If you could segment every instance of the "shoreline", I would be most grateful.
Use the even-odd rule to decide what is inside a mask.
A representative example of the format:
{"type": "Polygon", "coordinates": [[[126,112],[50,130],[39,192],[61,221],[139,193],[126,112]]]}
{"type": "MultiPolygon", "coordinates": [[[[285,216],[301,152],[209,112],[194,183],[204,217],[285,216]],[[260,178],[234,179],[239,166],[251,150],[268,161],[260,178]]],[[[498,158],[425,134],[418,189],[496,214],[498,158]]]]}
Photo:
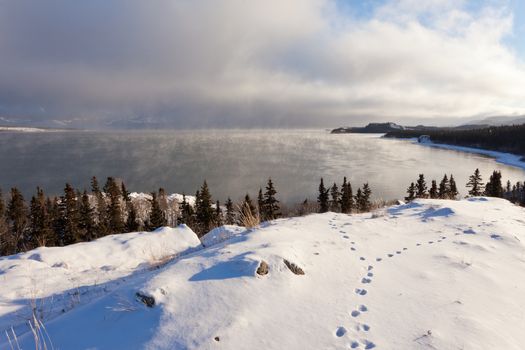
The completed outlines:
{"type": "Polygon", "coordinates": [[[515,154],[503,152],[471,147],[446,144],[430,142],[425,143],[421,143],[415,138],[404,139],[414,144],[441,149],[457,151],[476,154],[489,156],[499,163],[518,168],[525,170],[525,157],[515,154]]]}

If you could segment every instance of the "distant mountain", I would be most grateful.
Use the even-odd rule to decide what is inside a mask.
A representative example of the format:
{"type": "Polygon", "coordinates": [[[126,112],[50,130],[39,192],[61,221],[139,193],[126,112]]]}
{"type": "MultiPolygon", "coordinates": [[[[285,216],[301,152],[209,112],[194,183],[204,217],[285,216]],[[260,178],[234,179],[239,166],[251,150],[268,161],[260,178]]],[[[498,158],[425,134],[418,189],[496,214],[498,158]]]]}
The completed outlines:
{"type": "Polygon", "coordinates": [[[463,126],[468,126],[477,124],[493,126],[512,125],[518,125],[525,124],[525,114],[520,116],[496,116],[485,118],[481,120],[472,121],[463,126]]]}

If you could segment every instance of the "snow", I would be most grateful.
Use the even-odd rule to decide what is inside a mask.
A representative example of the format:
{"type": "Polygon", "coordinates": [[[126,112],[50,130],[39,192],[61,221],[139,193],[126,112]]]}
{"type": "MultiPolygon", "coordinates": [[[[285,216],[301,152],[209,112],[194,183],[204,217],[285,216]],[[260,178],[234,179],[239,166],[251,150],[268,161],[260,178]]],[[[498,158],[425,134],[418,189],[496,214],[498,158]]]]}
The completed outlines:
{"type": "MultiPolygon", "coordinates": [[[[147,200],[151,200],[152,198],[151,194],[147,193],[137,192],[131,192],[129,195],[131,199],[136,200],[141,200],[145,201],[147,200]]],[[[169,202],[177,201],[178,203],[182,203],[183,199],[183,194],[174,193],[167,196],[168,203],[169,202]]],[[[187,203],[194,207],[195,204],[195,196],[193,196],[185,195],[187,203]]]]}
{"type": "Polygon", "coordinates": [[[57,129],[36,128],[34,127],[18,127],[4,126],[0,126],[0,132],[4,131],[15,132],[27,132],[31,133],[36,132],[54,132],[63,131],[65,130],[57,129]]]}
{"type": "MultiPolygon", "coordinates": [[[[522,349],[525,342],[525,210],[501,199],[472,198],[463,201],[419,200],[370,213],[353,215],[330,213],[280,220],[244,232],[242,228],[227,227],[210,232],[205,239],[211,245],[188,253],[187,251],[161,267],[129,275],[119,285],[97,294],[98,297],[68,309],[61,315],[53,315],[43,320],[56,349],[522,349]],[[285,266],[284,259],[304,269],[305,275],[295,275],[285,266]],[[155,305],[151,308],[138,301],[137,294],[154,297],[155,305]],[[261,276],[256,273],[261,260],[269,265],[269,274],[261,276]]],[[[7,328],[9,320],[15,324],[21,348],[35,348],[31,334],[24,333],[23,322],[15,310],[27,302],[27,296],[16,295],[16,287],[27,283],[18,281],[39,275],[39,264],[43,263],[28,259],[35,251],[27,253],[25,259],[11,257],[1,260],[0,330],[7,328]],[[26,261],[26,277],[12,273],[6,263],[21,259],[26,261]]],[[[60,280],[50,284],[47,295],[64,295],[70,287],[60,280]]],[[[197,249],[196,236],[192,235],[188,228],[174,229],[174,238],[186,233],[190,247],[197,249]]],[[[69,259],[69,248],[58,248],[55,258],[43,258],[50,263],[69,259]]],[[[73,262],[69,270],[69,278],[80,278],[91,270],[79,271],[73,262]]],[[[135,264],[148,260],[147,253],[134,256],[135,264]]],[[[91,258],[84,253],[84,259],[113,259],[103,254],[91,258]]],[[[136,250],[116,250],[123,254],[137,254],[136,250]]],[[[8,347],[6,339],[0,340],[0,349],[8,347]]],[[[102,245],[100,241],[84,244],[82,250],[90,245],[102,245]]],[[[160,245],[169,245],[169,239],[161,239],[160,245]]],[[[85,269],[87,262],[79,263],[78,269],[85,269]]],[[[93,266],[104,266],[107,262],[91,263],[93,266]]],[[[128,234],[128,238],[145,234],[128,234]]],[[[149,240],[144,246],[156,244],[149,240]]],[[[122,241],[114,241],[116,248],[122,241]]]]}
{"type": "Polygon", "coordinates": [[[479,148],[459,146],[446,144],[435,143],[431,141],[419,142],[415,141],[411,139],[413,143],[416,143],[420,145],[425,146],[443,149],[452,150],[463,152],[479,154],[488,156],[495,159],[498,162],[503,164],[525,169],[525,164],[524,157],[519,155],[508,153],[488,150],[479,148]]]}
{"type": "Polygon", "coordinates": [[[43,312],[53,315],[69,306],[62,305],[60,299],[71,303],[70,296],[81,292],[88,298],[93,294],[99,294],[102,289],[108,290],[119,285],[117,280],[141,270],[146,270],[159,264],[164,260],[200,248],[201,244],[194,232],[184,224],[177,228],[161,228],[153,232],[130,233],[107,236],[92,242],[80,243],[64,247],[41,247],[25,253],[0,258],[0,330],[18,325],[16,318],[30,313],[27,303],[38,301],[45,304],[46,299],[54,300],[55,305],[42,305],[43,312]]]}
{"type": "Polygon", "coordinates": [[[234,225],[226,225],[219,227],[215,228],[211,231],[204,235],[201,239],[202,244],[206,247],[214,245],[222,242],[240,234],[248,232],[245,228],[240,226],[234,225]]]}

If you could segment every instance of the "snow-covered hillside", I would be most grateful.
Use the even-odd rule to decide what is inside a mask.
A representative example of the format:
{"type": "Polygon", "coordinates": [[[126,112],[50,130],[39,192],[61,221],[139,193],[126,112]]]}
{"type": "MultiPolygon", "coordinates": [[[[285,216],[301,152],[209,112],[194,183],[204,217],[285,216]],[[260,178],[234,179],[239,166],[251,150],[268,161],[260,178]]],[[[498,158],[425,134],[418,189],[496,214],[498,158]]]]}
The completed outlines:
{"type": "MultiPolygon", "coordinates": [[[[331,213],[279,220],[248,231],[233,227],[217,231],[206,238],[206,248],[200,248],[195,236],[190,237],[186,228],[172,230],[173,235],[161,237],[160,232],[127,235],[158,237],[158,244],[148,239],[143,246],[174,244],[173,252],[180,255],[167,264],[148,269],[141,268],[150,258],[135,249],[120,249],[126,239],[114,236],[83,245],[96,248],[77,249],[83,263],[75,263],[70,248],[53,248],[58,252],[46,257],[42,249],[0,260],[0,324],[3,329],[13,323],[21,349],[34,348],[32,335],[23,327],[25,314],[20,312],[33,300],[44,305],[65,304],[69,297],[80,301],[60,314],[43,315],[47,332],[55,348],[66,349],[351,349],[524,349],[525,338],[525,210],[500,199],[475,198],[461,201],[421,200],[372,213],[351,216],[331,213]],[[97,286],[83,276],[105,273],[120,266],[122,260],[95,253],[110,241],[118,255],[127,253],[134,263],[124,265],[128,276],[119,276],[117,285],[91,292],[97,286]],[[31,295],[29,280],[36,278],[36,288],[45,288],[45,293],[31,295]],[[57,277],[48,274],[50,283],[38,279],[39,273],[57,270],[57,277]],[[82,293],[74,294],[77,287],[86,293],[86,302],[82,293]],[[128,270],[134,264],[139,270],[128,270]]],[[[0,348],[9,347],[5,335],[0,342],[0,348]]]]}

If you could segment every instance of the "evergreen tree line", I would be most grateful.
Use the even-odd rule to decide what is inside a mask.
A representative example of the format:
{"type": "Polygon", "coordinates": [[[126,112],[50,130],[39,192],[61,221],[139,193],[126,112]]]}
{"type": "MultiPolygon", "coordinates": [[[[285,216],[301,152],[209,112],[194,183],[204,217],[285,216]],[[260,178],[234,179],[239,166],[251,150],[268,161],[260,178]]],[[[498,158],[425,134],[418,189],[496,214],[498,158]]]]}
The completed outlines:
{"type": "Polygon", "coordinates": [[[429,135],[432,141],[442,143],[488,149],[519,154],[525,156],[525,124],[520,125],[496,126],[476,129],[464,130],[449,128],[440,128],[420,130],[399,130],[390,132],[385,135],[386,137],[403,138],[412,138],[421,136],[423,134],[429,135]]]}
{"type": "MultiPolygon", "coordinates": [[[[513,185],[508,180],[504,188],[502,181],[502,175],[500,171],[494,170],[486,184],[484,183],[479,169],[476,169],[472,175],[470,175],[466,186],[468,189],[468,196],[480,196],[504,198],[514,203],[525,206],[525,183],[518,182],[513,185]]],[[[436,181],[432,179],[430,189],[427,186],[424,174],[420,174],[416,182],[412,182],[408,188],[405,200],[409,201],[420,198],[457,199],[458,192],[456,183],[452,173],[448,179],[446,173],[438,186],[436,181]]]]}
{"type": "Polygon", "coordinates": [[[454,178],[452,174],[449,177],[445,174],[438,186],[436,180],[432,180],[429,188],[428,189],[424,174],[419,174],[418,179],[410,184],[407,190],[407,195],[404,200],[411,201],[417,198],[446,199],[457,199],[458,193],[457,186],[454,178]]]}
{"type": "MultiPolygon", "coordinates": [[[[237,206],[229,197],[222,207],[219,201],[214,201],[206,180],[195,195],[195,203],[190,203],[185,194],[178,208],[175,220],[168,220],[168,205],[166,191],[161,188],[156,192],[152,192],[145,215],[140,215],[123,182],[111,177],[107,178],[105,185],[101,189],[96,177],[92,177],[90,192],[76,190],[69,184],[65,184],[64,193],[60,196],[46,196],[43,190],[38,187],[28,204],[17,187],[10,190],[8,202],[4,202],[0,189],[0,255],[8,255],[33,249],[40,246],[63,246],[79,242],[84,242],[112,234],[149,230],[168,225],[187,224],[200,237],[214,228],[225,224],[247,226],[245,219],[247,214],[258,222],[276,219],[283,215],[274,183],[269,179],[264,190],[260,188],[255,202],[247,192],[243,200],[237,206]]],[[[322,177],[319,184],[316,203],[310,203],[305,199],[296,215],[302,215],[314,212],[324,213],[330,211],[348,214],[372,210],[371,196],[372,192],[367,182],[354,193],[352,186],[345,176],[340,186],[335,183],[327,188],[322,177]]],[[[525,206],[525,184],[520,182],[513,185],[509,181],[503,187],[501,172],[494,171],[485,185],[477,168],[468,180],[469,196],[485,196],[505,198],[515,203],[525,206]]],[[[458,195],[457,187],[453,175],[445,175],[439,184],[433,179],[428,189],[424,174],[419,174],[419,178],[409,186],[406,199],[425,198],[456,199],[458,195]]]]}
{"type": "MultiPolygon", "coordinates": [[[[320,179],[317,201],[318,205],[318,212],[323,213],[328,211],[345,213],[347,214],[355,212],[365,212],[370,210],[372,205],[370,199],[372,192],[368,183],[363,184],[362,188],[358,188],[354,196],[351,183],[350,183],[345,176],[340,188],[335,182],[330,188],[325,187],[323,178],[320,179]]],[[[307,200],[305,200],[304,205],[307,205],[307,200]]]]}
{"type": "MultiPolygon", "coordinates": [[[[0,255],[9,255],[33,249],[40,246],[64,246],[75,243],[90,241],[107,235],[145,230],[149,231],[168,225],[167,214],[167,196],[165,190],[161,188],[156,192],[151,192],[145,220],[138,217],[138,212],[123,182],[109,176],[104,187],[100,188],[97,178],[93,177],[91,183],[91,192],[75,190],[70,184],[65,184],[63,196],[46,196],[43,190],[39,187],[28,204],[25,200],[20,190],[16,188],[11,189],[7,203],[3,201],[3,196],[0,189],[0,255]]],[[[171,225],[188,224],[200,237],[215,227],[225,224],[241,224],[239,212],[246,207],[262,220],[271,220],[281,216],[279,202],[276,198],[277,191],[270,178],[264,192],[260,189],[256,208],[247,193],[241,206],[236,208],[230,198],[226,201],[224,214],[219,201],[213,201],[206,180],[196,194],[194,206],[190,204],[184,194],[176,219],[171,225]]]]}

